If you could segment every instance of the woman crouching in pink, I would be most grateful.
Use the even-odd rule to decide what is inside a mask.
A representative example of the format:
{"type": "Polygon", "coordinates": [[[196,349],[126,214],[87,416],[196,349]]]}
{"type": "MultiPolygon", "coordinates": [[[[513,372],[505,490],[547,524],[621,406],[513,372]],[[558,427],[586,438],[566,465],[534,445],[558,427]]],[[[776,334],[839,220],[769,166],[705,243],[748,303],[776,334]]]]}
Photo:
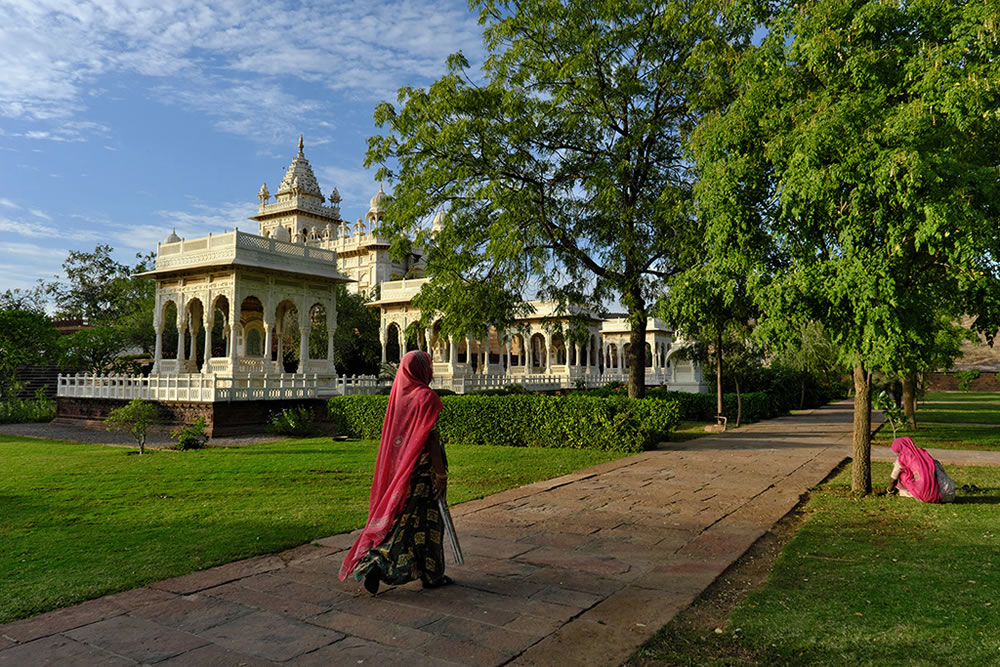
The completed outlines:
{"type": "Polygon", "coordinates": [[[897,454],[887,492],[891,493],[897,490],[901,497],[912,497],[924,502],[937,503],[953,502],[956,496],[954,482],[946,473],[940,463],[925,450],[916,446],[908,436],[894,440],[890,449],[897,454]]]}

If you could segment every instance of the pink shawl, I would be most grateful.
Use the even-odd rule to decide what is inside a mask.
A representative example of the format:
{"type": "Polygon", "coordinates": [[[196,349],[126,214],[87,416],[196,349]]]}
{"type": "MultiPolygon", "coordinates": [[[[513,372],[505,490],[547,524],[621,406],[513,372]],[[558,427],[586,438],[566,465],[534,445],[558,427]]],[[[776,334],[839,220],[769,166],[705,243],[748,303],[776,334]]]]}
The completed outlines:
{"type": "Polygon", "coordinates": [[[899,481],[915,497],[924,502],[940,502],[941,494],[935,471],[935,462],[928,452],[921,448],[917,447],[909,437],[902,437],[895,440],[891,446],[891,450],[897,454],[901,470],[899,481]]]}
{"type": "Polygon", "coordinates": [[[435,424],[442,406],[439,396],[427,386],[432,378],[432,360],[427,353],[418,350],[404,354],[394,380],[388,402],[369,500],[369,516],[367,524],[343,562],[339,577],[343,581],[352,573],[360,560],[371,549],[381,544],[392,529],[408,497],[411,474],[425,446],[428,437],[435,424]]]}

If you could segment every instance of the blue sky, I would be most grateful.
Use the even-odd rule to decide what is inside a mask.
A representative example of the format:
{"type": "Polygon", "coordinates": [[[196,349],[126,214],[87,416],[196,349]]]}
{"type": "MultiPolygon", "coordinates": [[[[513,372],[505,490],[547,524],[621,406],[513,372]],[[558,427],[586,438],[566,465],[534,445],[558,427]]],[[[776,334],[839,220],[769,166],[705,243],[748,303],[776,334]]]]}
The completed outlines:
{"type": "Polygon", "coordinates": [[[443,74],[446,55],[461,49],[476,67],[483,55],[480,27],[463,0],[422,0],[357,3],[163,0],[0,0],[0,290],[31,287],[37,279],[58,275],[68,250],[92,250],[97,243],[109,243],[123,262],[152,249],[174,228],[187,239],[238,227],[253,232],[258,189],[265,180],[273,193],[296,152],[299,134],[324,194],[339,188],[343,216],[350,221],[363,215],[378,185],[362,166],[367,137],[377,132],[371,114],[379,100],[393,100],[398,87],[426,85],[443,74]]]}

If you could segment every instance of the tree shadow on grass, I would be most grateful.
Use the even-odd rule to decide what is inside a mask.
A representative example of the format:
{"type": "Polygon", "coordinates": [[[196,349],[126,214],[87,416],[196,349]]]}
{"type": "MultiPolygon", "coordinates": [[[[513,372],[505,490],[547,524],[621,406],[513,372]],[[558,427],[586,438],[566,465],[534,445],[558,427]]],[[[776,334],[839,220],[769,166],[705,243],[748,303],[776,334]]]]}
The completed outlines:
{"type": "Polygon", "coordinates": [[[955,499],[955,504],[1000,504],[1000,496],[970,495],[972,496],[960,495],[955,499]]]}

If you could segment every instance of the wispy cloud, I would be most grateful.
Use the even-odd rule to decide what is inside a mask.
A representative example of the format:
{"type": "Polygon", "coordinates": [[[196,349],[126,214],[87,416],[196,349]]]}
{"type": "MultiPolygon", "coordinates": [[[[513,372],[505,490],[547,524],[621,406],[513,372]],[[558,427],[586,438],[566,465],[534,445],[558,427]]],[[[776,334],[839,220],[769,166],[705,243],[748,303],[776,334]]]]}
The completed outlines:
{"type": "Polygon", "coordinates": [[[254,0],[136,0],[126,3],[108,3],[97,0],[5,0],[0,10],[0,116],[33,121],[45,126],[25,133],[25,137],[71,142],[101,132],[103,128],[65,125],[87,107],[102,75],[128,73],[149,78],[149,90],[171,93],[161,100],[190,106],[216,117],[220,129],[266,142],[287,138],[286,127],[260,134],[273,121],[291,125],[318,111],[319,92],[325,88],[354,98],[374,101],[392,96],[401,85],[419,85],[441,74],[446,55],[461,49],[474,61],[481,56],[480,28],[464,3],[432,0],[397,0],[359,5],[343,1],[318,3],[254,0]],[[241,75],[251,75],[259,83],[245,84],[241,75]],[[203,87],[188,88],[189,81],[204,82],[203,87]],[[317,94],[302,93],[312,87],[317,94]]]}
{"type": "Polygon", "coordinates": [[[0,198],[0,206],[8,208],[16,209],[21,208],[11,200],[4,198],[0,198]]]}

